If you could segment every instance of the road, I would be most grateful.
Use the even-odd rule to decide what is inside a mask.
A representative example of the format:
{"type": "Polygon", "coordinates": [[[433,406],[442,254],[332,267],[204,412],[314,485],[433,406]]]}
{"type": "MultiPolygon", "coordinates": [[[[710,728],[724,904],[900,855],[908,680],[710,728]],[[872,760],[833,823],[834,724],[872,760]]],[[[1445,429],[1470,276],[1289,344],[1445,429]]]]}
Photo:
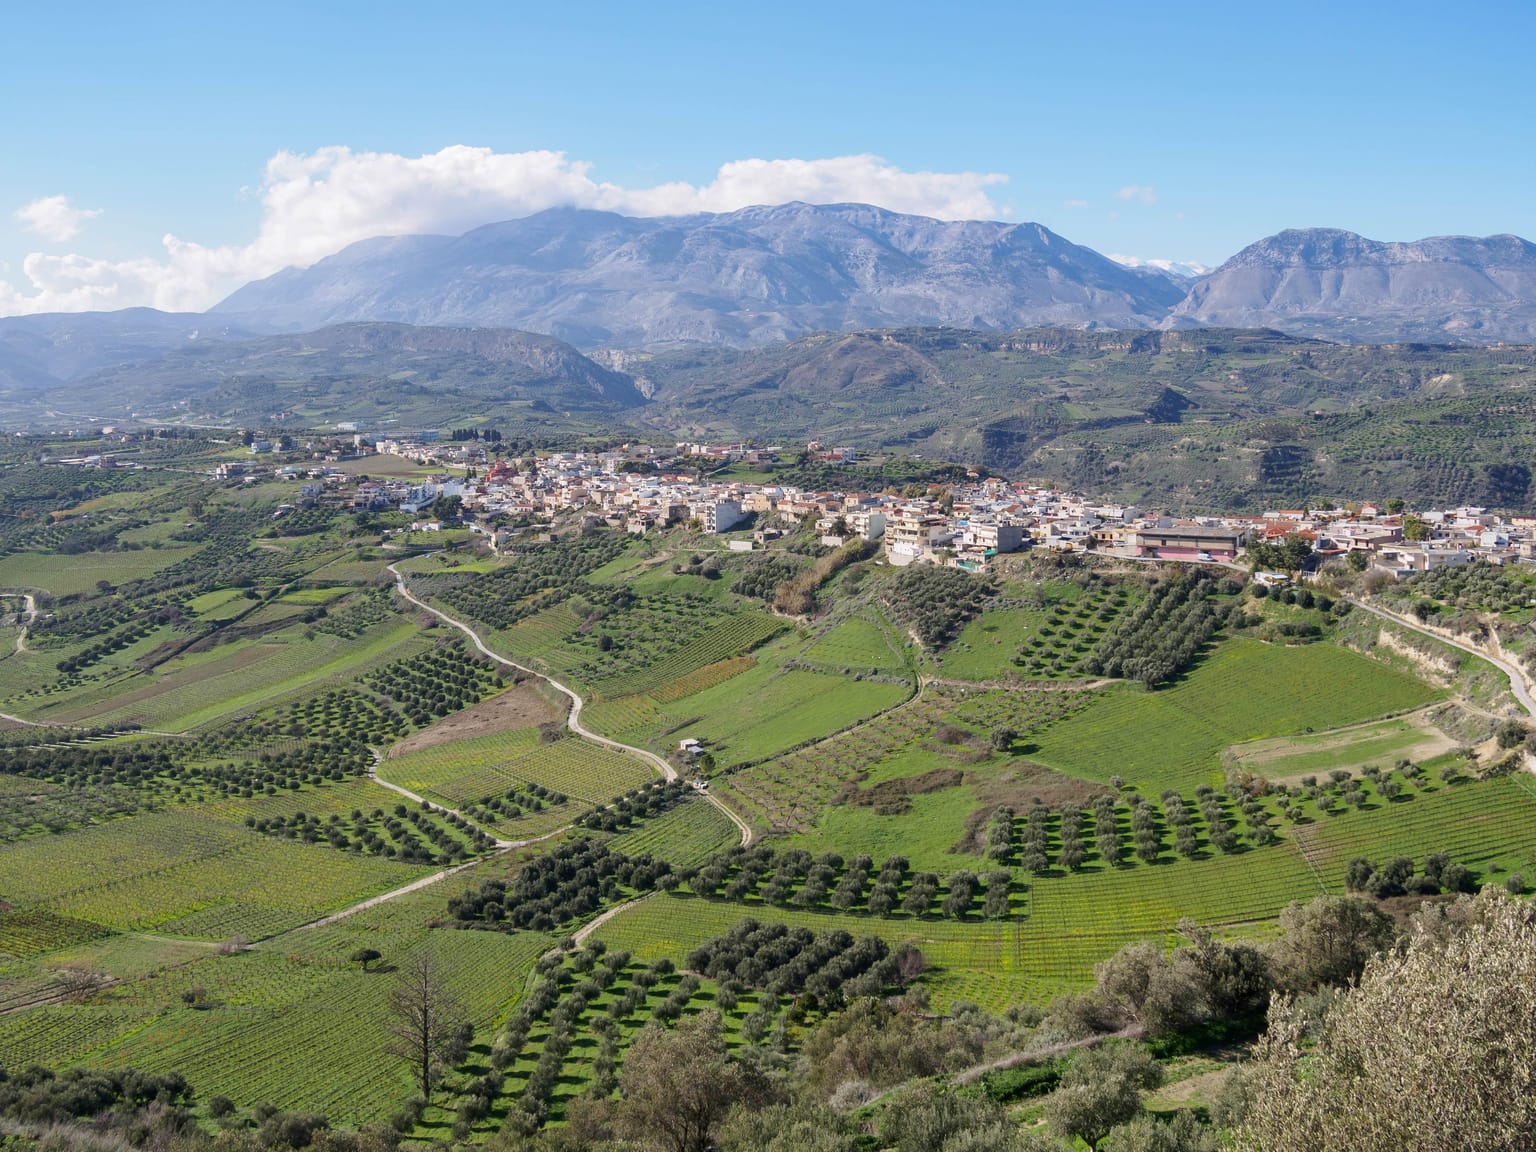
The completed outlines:
{"type": "Polygon", "coordinates": [[[21,597],[25,605],[24,614],[25,620],[18,634],[15,645],[15,653],[20,654],[27,651],[25,642],[30,624],[37,618],[36,598],[31,594],[23,593],[21,597]]]}
{"type": "MultiPolygon", "coordinates": [[[[1495,666],[1508,677],[1513,695],[1531,717],[1536,718],[1536,695],[1532,689],[1532,683],[1519,666],[1500,655],[1496,655],[1476,646],[1424,626],[1411,618],[1380,608],[1356,597],[1341,593],[1339,597],[1376,616],[1477,657],[1495,666]]],[[[1114,552],[1089,550],[1087,554],[1116,559],[1161,563],[1186,563],[1206,567],[1221,567],[1248,575],[1248,570],[1235,562],[1166,560],[1125,555],[1114,552]]]]}
{"type": "MultiPolygon", "coordinates": [[[[424,601],[411,592],[404,576],[394,563],[387,567],[395,579],[397,588],[407,601],[428,612],[465,634],[480,653],[502,665],[544,680],[571,701],[566,723],[573,733],[594,743],[637,757],[660,773],[668,781],[677,779],[676,770],[663,758],[648,750],[626,744],[591,731],[581,723],[581,714],[586,701],[568,686],[540,671],[517,663],[491,650],[472,627],[424,601]]],[[[719,798],[705,791],[704,797],[728,818],[739,831],[742,846],[750,846],[754,835],[750,826],[719,798]]]]}
{"type": "MultiPolygon", "coordinates": [[[[384,757],[374,749],[374,761],[368,769],[368,777],[372,782],[385,788],[430,810],[457,817],[470,823],[478,829],[481,825],[458,810],[435,803],[399,785],[381,778],[378,774],[378,767],[384,757]]],[[[533,841],[512,841],[492,835],[498,849],[504,849],[522,846],[533,841]]],[[[564,827],[556,831],[565,831],[564,827]]]]}
{"type": "Polygon", "coordinates": [[[1530,682],[1520,667],[1500,655],[1495,655],[1468,643],[1423,626],[1411,619],[1375,606],[1353,597],[1345,597],[1350,603],[1376,616],[1477,657],[1493,665],[1507,676],[1513,695],[1530,717],[1536,718],[1536,698],[1532,694],[1530,682]]]}

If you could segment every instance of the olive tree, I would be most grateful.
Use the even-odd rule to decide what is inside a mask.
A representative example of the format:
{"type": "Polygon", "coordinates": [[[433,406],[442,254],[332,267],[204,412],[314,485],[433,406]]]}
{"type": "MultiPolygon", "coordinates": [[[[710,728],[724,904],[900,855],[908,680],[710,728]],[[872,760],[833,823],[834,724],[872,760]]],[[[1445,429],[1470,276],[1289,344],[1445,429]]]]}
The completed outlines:
{"type": "Polygon", "coordinates": [[[617,1117],[619,1131],[640,1145],[664,1152],[704,1152],[712,1146],[722,1121],[736,1103],[750,1103],[760,1095],[760,1086],[751,1068],[728,1056],[718,1013],[711,1011],[684,1018],[669,1032],[654,1022],[641,1031],[626,1055],[620,1079],[622,1098],[617,1117]]]}
{"type": "Polygon", "coordinates": [[[1246,1115],[1235,1136],[1243,1152],[1295,1152],[1323,1148],[1368,1152],[1440,1152],[1450,1149],[1509,1152],[1530,1148],[1530,1133],[1536,1130],[1536,907],[1488,888],[1456,916],[1418,923],[1404,948],[1384,950],[1365,964],[1357,985],[1342,992],[1316,1026],[1302,1004],[1282,995],[1271,1005],[1269,1030],[1247,1075],[1246,1115]]]}
{"type": "Polygon", "coordinates": [[[1162,1069],[1143,1049],[1124,1044],[1107,1044],[1101,1048],[1085,1052],[1076,1057],[1064,1076],[1060,1086],[1046,1102],[1046,1117],[1052,1128],[1063,1137],[1080,1139],[1096,1152],[1107,1136],[1117,1127],[1134,1119],[1142,1110],[1141,1091],[1159,1086],[1162,1069]]]}

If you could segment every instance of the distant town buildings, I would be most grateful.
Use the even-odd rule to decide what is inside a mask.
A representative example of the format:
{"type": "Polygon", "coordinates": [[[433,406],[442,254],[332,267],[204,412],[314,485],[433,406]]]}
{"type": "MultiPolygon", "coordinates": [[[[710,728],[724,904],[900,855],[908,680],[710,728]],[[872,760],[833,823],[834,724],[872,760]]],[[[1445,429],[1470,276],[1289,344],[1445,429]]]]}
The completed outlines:
{"type": "MultiPolygon", "coordinates": [[[[1322,560],[1337,557],[1399,576],[1482,559],[1496,564],[1536,562],[1536,517],[1500,517],[1481,507],[1408,510],[1376,504],[1324,509],[1278,509],[1258,515],[1174,516],[1038,484],[974,476],[960,483],[933,486],[926,496],[872,491],[825,491],[796,488],[731,465],[773,459],[782,449],[743,444],[678,443],[672,456],[643,444],[605,452],[563,452],[505,459],[481,442],[439,443],[434,435],[400,435],[371,442],[374,453],[465,471],[406,481],[375,474],[363,480],[332,465],[368,452],[361,435],[312,446],[314,463],[276,468],[252,462],[218,464],[213,475],[250,481],[282,472],[306,478],[302,501],[337,500],[358,511],[399,510],[417,518],[442,497],[460,497],[465,518],[498,548],[516,536],[488,524],[562,522],[603,525],[640,535],[692,521],[704,533],[731,537],[725,545],[739,551],[769,546],[785,532],[811,527],[816,538],[833,547],[855,538],[878,542],[881,556],[890,564],[932,563],[985,572],[997,556],[1032,548],[1193,562],[1235,562],[1250,542],[1300,539],[1322,560]]],[[[847,463],[852,452],[810,443],[806,459],[847,463]]],[[[111,458],[77,457],[67,463],[103,466],[111,458]]],[[[254,441],[253,455],[274,450],[269,443],[254,441]]]]}

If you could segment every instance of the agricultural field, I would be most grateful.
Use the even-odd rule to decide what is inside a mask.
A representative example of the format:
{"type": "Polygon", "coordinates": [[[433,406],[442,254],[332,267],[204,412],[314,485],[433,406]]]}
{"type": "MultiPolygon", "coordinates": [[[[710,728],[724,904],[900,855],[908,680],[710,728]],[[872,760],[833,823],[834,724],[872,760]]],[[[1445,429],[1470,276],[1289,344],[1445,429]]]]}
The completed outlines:
{"type": "Polygon", "coordinates": [[[1045,765],[1104,784],[1116,776],[1135,781],[1150,792],[1220,782],[1222,752],[1232,743],[1332,728],[1422,707],[1441,695],[1430,686],[1331,644],[1275,647],[1240,638],[1223,641],[1211,655],[1173,686],[1151,692],[1127,687],[1108,694],[1094,706],[1055,726],[1042,736],[1035,758],[1045,765]]]}
{"type": "Polygon", "coordinates": [[[801,659],[815,665],[825,665],[862,671],[900,675],[907,670],[907,656],[893,634],[894,628],[876,607],[867,616],[853,616],[827,631],[802,652],[801,659]]]}
{"type": "Polygon", "coordinates": [[[655,778],[655,773],[637,758],[572,737],[542,743],[539,729],[517,729],[488,736],[460,740],[385,760],[379,767],[379,776],[455,809],[478,809],[498,833],[509,838],[539,835],[568,824],[587,808],[603,803],[655,778]],[[558,802],[530,790],[534,786],[561,797],[558,802]]]}
{"type": "Polygon", "coordinates": [[[764,759],[859,722],[900,703],[911,693],[906,685],[867,681],[806,671],[785,671],[765,679],[749,697],[746,693],[756,669],[720,687],[674,703],[670,709],[674,714],[688,708],[706,708],[709,695],[734,688],[742,707],[736,714],[714,714],[673,729],[678,738],[697,738],[707,746],[719,764],[735,765],[764,759]]]}
{"type": "Polygon", "coordinates": [[[724,814],[702,797],[689,795],[682,803],[615,835],[610,843],[614,849],[628,855],[650,854],[681,868],[695,867],[738,841],[737,828],[724,814]]]}
{"type": "Polygon", "coordinates": [[[121,931],[148,930],[195,940],[260,939],[287,930],[358,900],[407,883],[427,873],[421,866],[347,854],[316,844],[295,843],[186,811],[171,810],[116,820],[41,841],[24,841],[0,847],[0,889],[17,908],[44,910],[121,931]]]}
{"type": "Polygon", "coordinates": [[[29,709],[29,718],[67,724],[131,724],[168,731],[188,731],[243,712],[248,713],[312,689],[341,685],[366,669],[420,652],[430,644],[413,625],[397,618],[379,623],[351,641],[317,631],[311,636],[276,633],[271,641],[235,645],[170,660],[147,676],[135,676],[29,709]]]}
{"type": "Polygon", "coordinates": [[[113,584],[149,577],[185,558],[197,550],[192,545],[175,545],[159,548],[120,552],[88,553],[65,555],[36,552],[21,552],[0,558],[0,587],[46,590],[57,597],[91,591],[103,580],[113,584]]]}
{"type": "Polygon", "coordinates": [[[1226,753],[1231,763],[1274,780],[1292,782],[1305,774],[1315,774],[1341,768],[1355,773],[1370,763],[1387,764],[1405,758],[1417,761],[1429,760],[1453,750],[1455,742],[1421,713],[1304,735],[1249,741],[1232,745],[1226,753]]]}
{"type": "MultiPolygon", "coordinates": [[[[0,586],[37,586],[55,597],[21,653],[0,633],[0,708],[51,726],[0,730],[0,1066],[85,1064],[183,1073],[208,1098],[326,1113],[337,1124],[384,1123],[416,1093],[403,1063],[382,1056],[396,974],[426,955],[441,965],[474,1030],[470,1049],[406,1139],[482,1143],[521,1126],[562,1123],[579,1094],[610,1095],[637,1030],[720,1009],[728,1045],[792,1055],[837,997],[802,997],[809,968],[752,984],[712,961],[739,945],[814,956],[861,995],[901,992],[888,960],[907,946],[923,952],[915,977],[938,1014],[965,1000],[997,1011],[1086,987],[1096,963],[1136,939],[1170,942],[1183,915],[1231,936],[1265,936],[1288,903],[1361,883],[1359,862],[1412,857],[1418,892],[1450,874],[1458,885],[1536,876],[1536,787],[1507,760],[1522,734],[1499,743],[1474,706],[1445,721],[1475,671],[1435,666],[1348,650],[1360,626],[1337,611],[1262,601],[1215,577],[1019,558],[994,579],[849,559],[789,609],[780,594],[832,567],[808,536],[739,558],[682,531],[638,541],[604,530],[515,543],[504,558],[474,545],[425,557],[378,549],[379,532],[400,523],[311,505],[273,518],[276,503],[298,500],[298,483],[205,484],[179,473],[172,488],[88,476],[70,501],[92,511],[81,523],[36,524],[35,543],[0,556],[0,586]],[[664,783],[648,761],[571,734],[553,688],[479,656],[460,634],[403,604],[383,570],[395,558],[416,594],[473,625],[493,651],[574,685],[591,728],[669,758],[683,779],[664,783]],[[560,941],[614,908],[581,948],[560,941]],[[754,826],[750,849],[714,797],[754,826]]],[[[1523,588],[1487,574],[1430,590],[1448,608],[1524,613],[1523,588]]]]}

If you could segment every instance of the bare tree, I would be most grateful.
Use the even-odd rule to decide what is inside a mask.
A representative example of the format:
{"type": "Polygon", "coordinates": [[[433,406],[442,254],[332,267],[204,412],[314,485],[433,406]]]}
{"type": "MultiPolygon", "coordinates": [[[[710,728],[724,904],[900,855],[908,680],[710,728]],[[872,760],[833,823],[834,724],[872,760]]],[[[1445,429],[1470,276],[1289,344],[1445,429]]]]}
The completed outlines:
{"type": "Polygon", "coordinates": [[[67,966],[55,970],[55,985],[65,1000],[74,1003],[83,1002],[110,983],[109,977],[101,972],[78,966],[67,966]]]}
{"type": "Polygon", "coordinates": [[[430,953],[424,951],[406,965],[390,997],[389,1052],[407,1062],[424,1101],[430,1102],[432,1090],[440,1080],[444,1066],[454,1063],[454,1056],[462,1053],[467,1014],[446,986],[438,963],[430,953]]]}

